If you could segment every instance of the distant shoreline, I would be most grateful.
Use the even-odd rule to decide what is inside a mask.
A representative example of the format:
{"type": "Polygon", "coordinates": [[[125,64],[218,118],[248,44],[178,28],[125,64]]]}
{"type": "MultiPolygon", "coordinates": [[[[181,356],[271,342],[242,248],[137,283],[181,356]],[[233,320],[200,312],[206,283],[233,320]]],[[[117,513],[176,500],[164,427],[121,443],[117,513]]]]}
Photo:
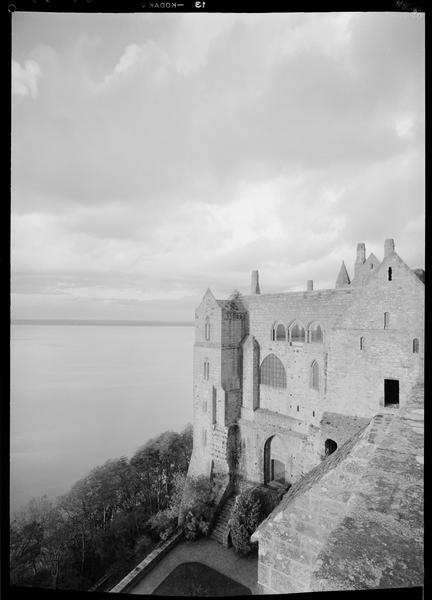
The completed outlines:
{"type": "Polygon", "coordinates": [[[155,321],[133,320],[92,320],[70,319],[66,320],[60,319],[11,319],[11,325],[67,325],[90,326],[169,326],[192,326],[194,325],[193,321],[155,321]]]}

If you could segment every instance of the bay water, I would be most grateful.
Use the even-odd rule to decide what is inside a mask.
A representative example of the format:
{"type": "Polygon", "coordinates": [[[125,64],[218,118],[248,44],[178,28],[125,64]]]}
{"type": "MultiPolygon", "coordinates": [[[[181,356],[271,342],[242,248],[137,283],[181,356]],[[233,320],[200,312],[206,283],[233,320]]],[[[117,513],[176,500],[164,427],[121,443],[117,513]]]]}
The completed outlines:
{"type": "Polygon", "coordinates": [[[73,483],[110,458],[129,457],[149,439],[166,430],[181,431],[192,418],[192,367],[194,328],[189,326],[55,325],[40,325],[16,324],[11,326],[11,391],[10,406],[11,514],[32,498],[45,494],[52,498],[68,491],[73,483]]]}

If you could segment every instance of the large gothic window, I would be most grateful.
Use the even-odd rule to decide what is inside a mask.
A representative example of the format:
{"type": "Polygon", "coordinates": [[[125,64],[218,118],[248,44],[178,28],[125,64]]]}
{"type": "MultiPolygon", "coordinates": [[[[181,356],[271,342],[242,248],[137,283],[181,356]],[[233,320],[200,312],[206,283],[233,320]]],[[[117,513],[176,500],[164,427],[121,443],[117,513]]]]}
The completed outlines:
{"type": "Polygon", "coordinates": [[[310,384],[311,388],[318,390],[319,388],[319,366],[317,362],[313,361],[311,365],[310,372],[310,384]]]}
{"type": "Polygon", "coordinates": [[[291,342],[305,342],[305,331],[304,327],[297,323],[295,323],[291,328],[290,332],[291,334],[291,342]]]}
{"type": "Polygon", "coordinates": [[[263,361],[260,368],[260,384],[266,385],[277,388],[286,388],[286,374],[285,369],[282,363],[274,354],[269,354],[263,361]]]}

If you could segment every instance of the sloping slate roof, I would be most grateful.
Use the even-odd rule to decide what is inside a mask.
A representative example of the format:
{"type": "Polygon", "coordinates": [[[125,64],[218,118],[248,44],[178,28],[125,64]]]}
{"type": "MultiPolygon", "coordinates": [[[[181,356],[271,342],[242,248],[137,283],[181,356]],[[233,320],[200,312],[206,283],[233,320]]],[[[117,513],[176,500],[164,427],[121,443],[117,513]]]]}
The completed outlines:
{"type": "Polygon", "coordinates": [[[325,499],[326,495],[320,486],[321,480],[333,471],[344,471],[346,466],[354,461],[361,467],[361,475],[354,489],[338,524],[333,530],[321,549],[312,568],[313,574],[310,590],[350,589],[417,586],[423,585],[423,476],[424,420],[423,387],[419,385],[414,390],[407,406],[394,413],[386,412],[375,416],[371,423],[357,433],[334,453],[312,470],[289,490],[279,505],[255,532],[254,538],[259,540],[260,534],[265,532],[270,524],[277,529],[277,514],[310,490],[325,499]]]}
{"type": "Polygon", "coordinates": [[[315,569],[313,590],[328,589],[378,587],[385,588],[423,585],[423,478],[424,420],[422,400],[422,390],[419,386],[414,392],[410,404],[395,417],[366,467],[345,517],[332,533],[318,557],[320,566],[315,569]]]}
{"type": "Polygon", "coordinates": [[[347,457],[362,435],[367,425],[359,431],[351,438],[338,448],[339,449],[324,460],[293,485],[285,495],[279,504],[266,520],[262,522],[255,532],[254,536],[258,535],[258,540],[260,531],[264,530],[267,524],[274,520],[275,516],[280,512],[286,509],[288,505],[300,496],[309,490],[323,478],[328,473],[334,469],[347,457]]]}

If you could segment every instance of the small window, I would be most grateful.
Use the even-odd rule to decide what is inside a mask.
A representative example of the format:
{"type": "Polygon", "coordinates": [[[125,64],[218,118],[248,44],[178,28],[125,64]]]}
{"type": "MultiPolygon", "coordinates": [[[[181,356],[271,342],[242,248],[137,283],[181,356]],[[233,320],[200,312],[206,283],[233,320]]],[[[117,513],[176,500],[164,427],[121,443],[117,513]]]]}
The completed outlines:
{"type": "Polygon", "coordinates": [[[385,312],[384,315],[384,329],[388,329],[390,325],[390,314],[389,312],[385,312]]]}
{"type": "Polygon", "coordinates": [[[305,332],[304,327],[296,323],[291,329],[291,342],[305,342],[305,332]]]}
{"type": "Polygon", "coordinates": [[[210,322],[209,317],[207,317],[205,323],[205,340],[210,340],[210,322]]]}
{"type": "Polygon", "coordinates": [[[317,362],[313,360],[310,371],[310,385],[312,389],[314,389],[318,390],[319,388],[319,366],[317,362]]]}
{"type": "Polygon", "coordinates": [[[389,267],[388,270],[388,281],[392,281],[392,267],[389,267]]]}
{"type": "Polygon", "coordinates": [[[319,324],[317,324],[311,327],[309,334],[309,341],[313,343],[322,343],[323,341],[323,335],[322,330],[319,324]]]}
{"type": "Polygon", "coordinates": [[[418,338],[414,338],[413,341],[413,353],[419,353],[419,340],[418,338]]]}
{"type": "Polygon", "coordinates": [[[217,391],[215,387],[213,385],[212,396],[212,423],[213,425],[217,423],[217,391]]]}
{"type": "Polygon", "coordinates": [[[276,329],[276,341],[285,341],[286,339],[286,332],[285,327],[283,324],[279,324],[276,329]]]}
{"type": "Polygon", "coordinates": [[[299,412],[299,405],[297,405],[297,412],[299,412]]]}
{"type": "Polygon", "coordinates": [[[315,411],[313,411],[313,417],[315,417],[315,411]]]}
{"type": "Polygon", "coordinates": [[[360,337],[360,350],[365,350],[365,339],[364,337],[360,337]]]}
{"type": "Polygon", "coordinates": [[[374,267],[373,263],[370,263],[370,269],[373,269],[374,267]]]}
{"type": "Polygon", "coordinates": [[[207,380],[209,379],[209,362],[206,360],[204,363],[204,379],[207,380]]]}

